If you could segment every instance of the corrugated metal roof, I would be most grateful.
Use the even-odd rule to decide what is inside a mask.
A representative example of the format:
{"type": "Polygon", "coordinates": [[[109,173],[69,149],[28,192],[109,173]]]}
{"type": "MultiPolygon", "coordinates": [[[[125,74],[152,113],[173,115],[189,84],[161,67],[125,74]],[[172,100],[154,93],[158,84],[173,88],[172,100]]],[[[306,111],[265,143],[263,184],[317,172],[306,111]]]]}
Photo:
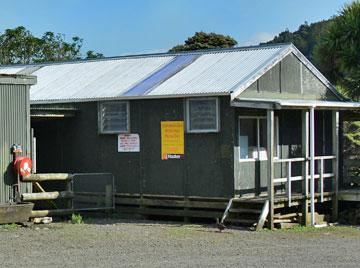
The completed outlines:
{"type": "Polygon", "coordinates": [[[3,74],[15,74],[20,71],[24,69],[23,65],[22,67],[1,67],[0,65],[0,73],[3,74]]]}
{"type": "Polygon", "coordinates": [[[120,96],[132,86],[148,76],[159,68],[174,58],[170,56],[168,57],[157,57],[125,59],[104,61],[97,61],[67,64],[61,64],[45,66],[32,74],[38,76],[38,84],[31,88],[31,93],[30,95],[31,101],[52,100],[79,100],[116,97],[120,96]]]}
{"type": "Polygon", "coordinates": [[[282,46],[269,47],[254,49],[229,51],[220,53],[204,54],[192,64],[160,85],[148,94],[151,95],[164,95],[170,92],[174,95],[178,95],[216,93],[228,93],[238,84],[244,82],[253,75],[268,62],[286,48],[282,46]]]}
{"type": "MultiPolygon", "coordinates": [[[[143,98],[176,97],[192,95],[196,96],[234,94],[246,87],[282,58],[291,52],[299,53],[293,45],[289,44],[276,45],[190,52],[167,54],[142,55],[74,62],[48,63],[37,65],[6,67],[0,67],[0,73],[26,73],[38,76],[38,83],[31,88],[31,101],[40,103],[53,102],[70,102],[87,101],[112,98],[143,98]],[[184,59],[195,59],[183,64],[177,64],[184,59]]],[[[301,59],[306,61],[305,57],[301,59]]]]}
{"type": "Polygon", "coordinates": [[[177,72],[181,70],[191,63],[196,60],[197,56],[192,54],[187,54],[185,55],[176,56],[175,59],[170,62],[165,66],[150,76],[145,79],[135,86],[128,91],[123,94],[125,96],[136,96],[145,94],[153,89],[157,85],[166,80],[172,76],[177,72]]]}

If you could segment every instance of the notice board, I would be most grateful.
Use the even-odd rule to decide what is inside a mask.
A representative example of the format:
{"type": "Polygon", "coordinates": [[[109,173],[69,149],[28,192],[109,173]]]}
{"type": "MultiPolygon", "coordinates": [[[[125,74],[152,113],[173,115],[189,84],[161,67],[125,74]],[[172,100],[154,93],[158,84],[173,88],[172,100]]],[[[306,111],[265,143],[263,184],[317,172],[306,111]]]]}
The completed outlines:
{"type": "Polygon", "coordinates": [[[140,139],[138,134],[122,134],[118,135],[118,152],[140,152],[140,139]]]}
{"type": "Polygon", "coordinates": [[[184,121],[161,121],[161,159],[164,160],[175,159],[179,159],[183,158],[184,154],[184,121]]]}

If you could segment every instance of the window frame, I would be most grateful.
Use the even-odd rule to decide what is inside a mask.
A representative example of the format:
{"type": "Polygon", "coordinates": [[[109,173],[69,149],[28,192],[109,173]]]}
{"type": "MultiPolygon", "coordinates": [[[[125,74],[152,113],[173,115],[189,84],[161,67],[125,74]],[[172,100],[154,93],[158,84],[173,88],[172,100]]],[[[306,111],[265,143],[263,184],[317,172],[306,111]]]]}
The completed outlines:
{"type": "MultiPolygon", "coordinates": [[[[257,127],[256,136],[257,134],[256,140],[258,155],[259,157],[260,141],[260,120],[263,119],[267,119],[267,117],[265,116],[247,116],[243,115],[245,116],[238,116],[238,136],[237,134],[239,153],[238,151],[239,162],[248,162],[263,161],[267,161],[268,159],[266,155],[266,158],[241,158],[240,137],[240,120],[243,119],[256,119],[257,121],[256,125],[257,127]]],[[[278,116],[274,116],[274,122],[275,126],[274,126],[276,133],[276,154],[273,159],[279,159],[280,152],[279,137],[279,120],[278,116]]]]}
{"type": "Polygon", "coordinates": [[[130,133],[130,103],[129,101],[125,101],[119,100],[120,101],[114,100],[110,100],[112,101],[99,101],[98,104],[98,133],[101,134],[119,134],[130,133]],[[102,109],[102,105],[108,103],[125,103],[126,105],[126,114],[127,112],[126,120],[127,118],[126,130],[124,131],[104,131],[103,128],[102,115],[101,113],[102,109]]]}
{"type": "Polygon", "coordinates": [[[220,105],[219,98],[217,97],[203,97],[199,98],[189,98],[185,99],[185,107],[186,127],[186,132],[189,133],[216,133],[220,132],[220,105]],[[190,127],[190,102],[196,100],[194,101],[211,100],[215,100],[216,104],[216,128],[214,129],[195,129],[191,130],[190,127]]]}

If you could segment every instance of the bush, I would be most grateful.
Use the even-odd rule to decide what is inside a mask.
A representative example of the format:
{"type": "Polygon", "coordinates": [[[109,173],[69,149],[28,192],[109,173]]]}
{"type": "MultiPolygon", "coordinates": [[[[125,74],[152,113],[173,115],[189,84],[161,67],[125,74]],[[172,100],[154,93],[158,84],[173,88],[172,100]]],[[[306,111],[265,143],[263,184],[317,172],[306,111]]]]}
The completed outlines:
{"type": "Polygon", "coordinates": [[[83,222],[83,217],[79,214],[72,214],[71,219],[71,223],[74,224],[82,224],[83,222]]]}

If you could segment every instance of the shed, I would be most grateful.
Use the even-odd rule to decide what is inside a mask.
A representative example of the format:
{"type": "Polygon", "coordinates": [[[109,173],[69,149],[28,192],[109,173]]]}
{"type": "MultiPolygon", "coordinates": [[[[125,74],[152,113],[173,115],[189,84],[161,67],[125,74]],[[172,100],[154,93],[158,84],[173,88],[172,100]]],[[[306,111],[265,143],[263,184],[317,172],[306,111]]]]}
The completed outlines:
{"type": "MultiPolygon", "coordinates": [[[[13,199],[14,195],[12,187],[15,182],[12,166],[13,157],[11,151],[12,144],[18,144],[22,146],[23,154],[30,157],[30,104],[29,100],[30,90],[30,86],[36,84],[36,78],[32,76],[21,75],[17,74],[3,74],[0,70],[0,180],[0,204],[6,203],[13,199]]],[[[22,192],[31,192],[31,185],[23,183],[22,188],[22,192]]]]}
{"type": "Polygon", "coordinates": [[[342,111],[360,108],[360,104],[346,101],[322,74],[291,44],[272,45],[190,52],[127,56],[92,60],[21,66],[7,66],[0,68],[2,72],[31,74],[38,76],[38,84],[31,88],[31,109],[32,123],[38,142],[37,154],[38,172],[112,172],[115,177],[117,204],[120,209],[136,209],[145,213],[144,207],[151,208],[153,214],[186,215],[206,215],[206,211],[200,214],[199,208],[210,209],[203,201],[225,202],[213,206],[223,211],[229,199],[236,197],[251,200],[261,199],[269,201],[269,223],[273,225],[277,199],[287,205],[304,206],[307,215],[309,201],[314,212],[314,201],[330,201],[337,191],[339,183],[339,124],[342,111]]]}

